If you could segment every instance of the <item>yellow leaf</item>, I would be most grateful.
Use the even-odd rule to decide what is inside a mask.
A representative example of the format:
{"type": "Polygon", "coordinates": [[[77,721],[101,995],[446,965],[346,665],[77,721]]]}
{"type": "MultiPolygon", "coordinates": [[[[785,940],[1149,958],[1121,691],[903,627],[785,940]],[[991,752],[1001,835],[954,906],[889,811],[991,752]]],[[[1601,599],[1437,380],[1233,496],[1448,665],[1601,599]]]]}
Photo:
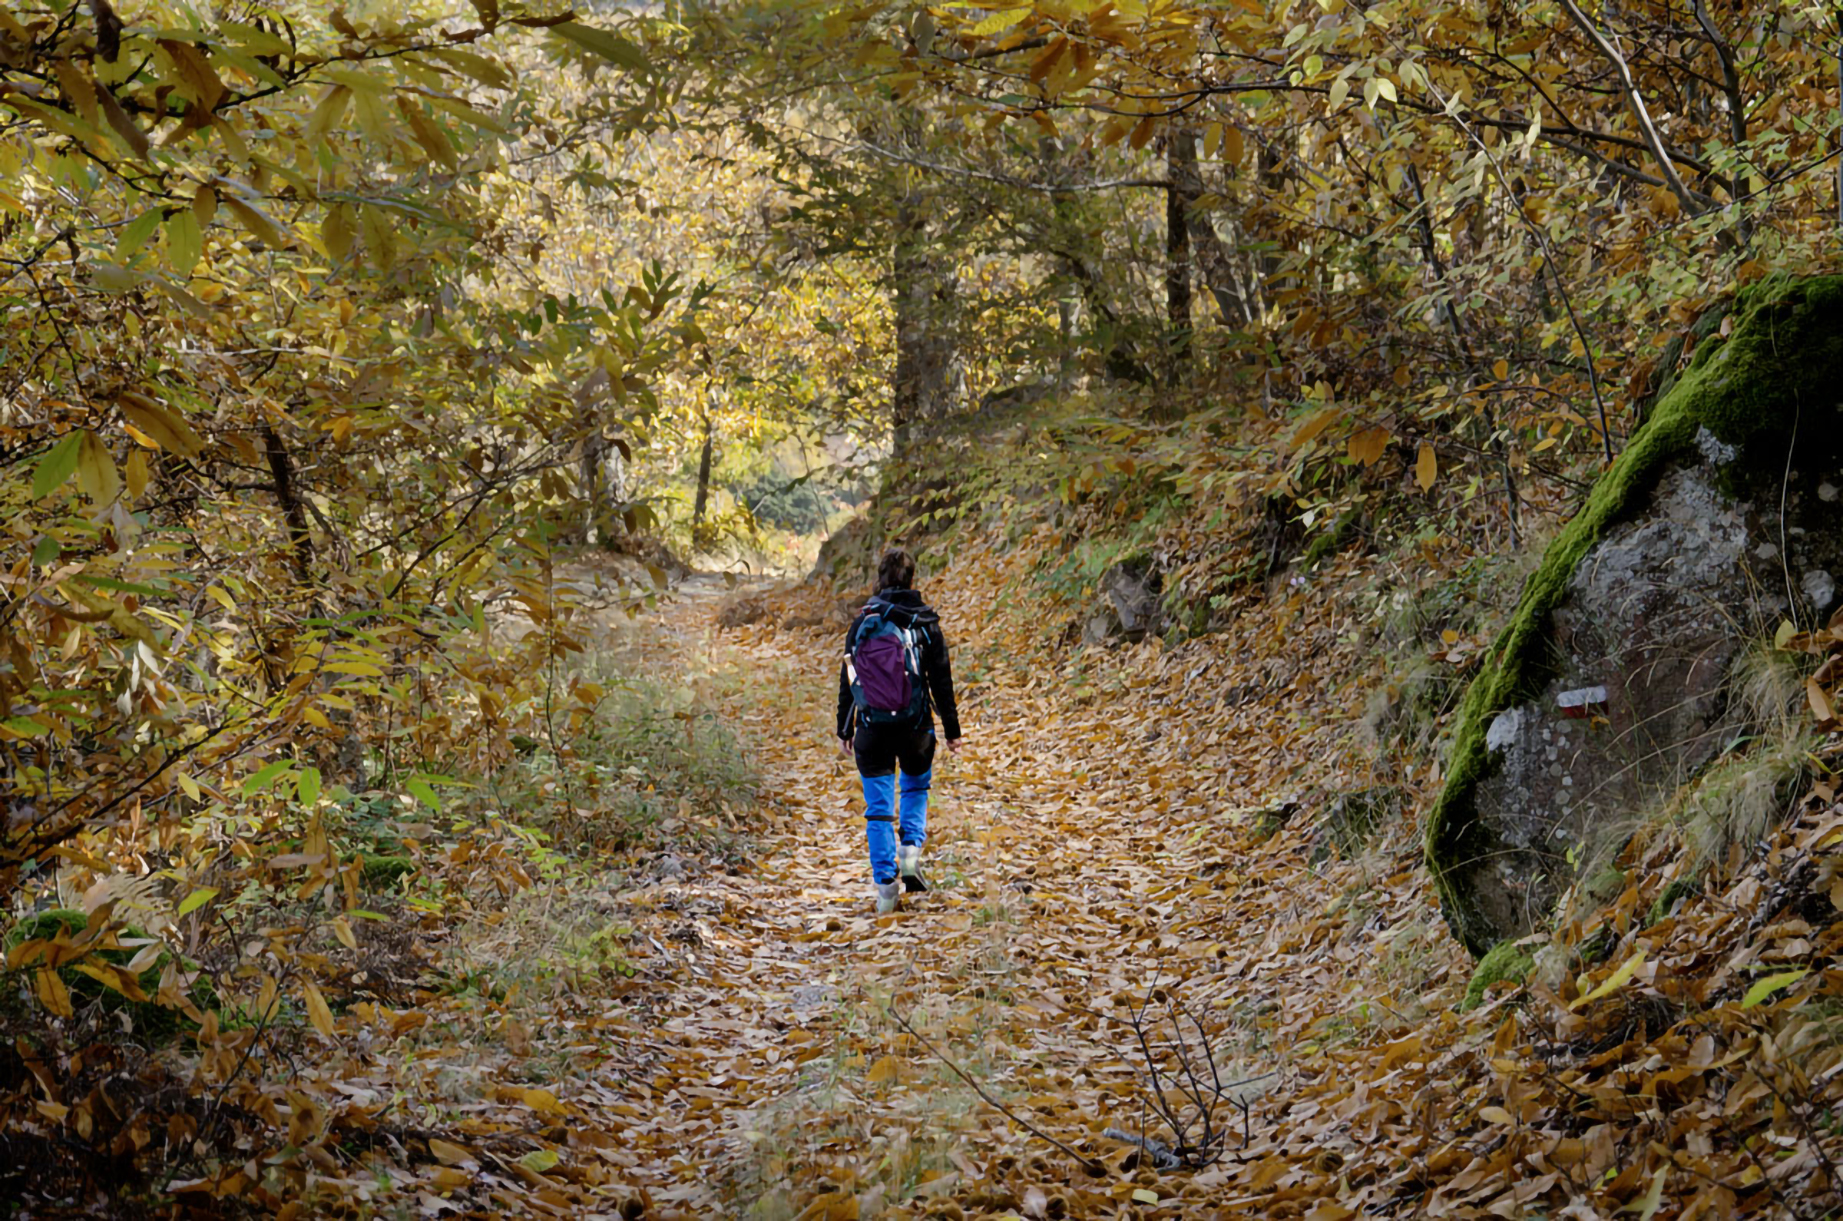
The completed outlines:
{"type": "Polygon", "coordinates": [[[361,208],[360,216],[365,245],[373,265],[381,270],[389,270],[396,263],[396,241],[392,221],[385,209],[375,206],[367,205],[361,208]]]}
{"type": "Polygon", "coordinates": [[[1434,448],[1430,443],[1424,442],[1419,447],[1416,464],[1416,482],[1423,492],[1429,491],[1435,483],[1438,472],[1438,463],[1434,448]]]}
{"type": "Polygon", "coordinates": [[[439,1138],[431,1138],[428,1142],[431,1154],[446,1165],[455,1166],[474,1163],[474,1157],[466,1148],[439,1138]]]}
{"type": "Polygon", "coordinates": [[[1239,127],[1230,126],[1225,129],[1223,137],[1223,148],[1222,157],[1225,165],[1236,166],[1242,161],[1245,150],[1245,138],[1242,131],[1239,127]]]}
{"type": "Polygon", "coordinates": [[[56,1016],[69,1018],[75,1014],[68,990],[56,971],[48,968],[40,968],[36,973],[37,994],[45,1008],[56,1016]]]}
{"type": "Polygon", "coordinates": [[[189,458],[197,457],[205,448],[204,442],[181,417],[165,408],[148,396],[134,391],[124,391],[118,397],[118,404],[128,422],[168,452],[189,458]]]}
{"type": "Polygon", "coordinates": [[[321,1034],[329,1038],[335,1037],[336,1029],[330,1008],[318,988],[312,982],[305,982],[303,986],[305,1003],[311,1023],[321,1034]]]}
{"type": "Polygon", "coordinates": [[[130,454],[125,466],[126,485],[130,499],[138,500],[145,492],[150,476],[145,451],[137,449],[130,454]]]}
{"type": "Polygon", "coordinates": [[[1391,439],[1391,435],[1385,428],[1371,427],[1353,434],[1347,444],[1348,451],[1352,459],[1366,466],[1372,465],[1382,457],[1391,439]]]}
{"type": "Polygon", "coordinates": [[[1325,408],[1309,419],[1295,434],[1290,443],[1290,447],[1294,449],[1301,448],[1319,435],[1343,415],[1342,409],[1334,406],[1325,408]]]}
{"type": "Polygon", "coordinates": [[[1504,1125],[1512,1125],[1516,1122],[1509,1112],[1500,1106],[1486,1106],[1480,1108],[1478,1114],[1480,1118],[1490,1123],[1504,1125]]]}
{"type": "Polygon", "coordinates": [[[326,137],[342,119],[352,91],[345,85],[335,84],[330,87],[316,106],[303,132],[303,140],[307,144],[310,159],[313,155],[313,147],[324,141],[326,137]]]}
{"type": "Polygon", "coordinates": [[[226,196],[222,202],[257,239],[270,249],[284,249],[293,244],[277,224],[260,210],[247,202],[234,196],[226,196]]]}
{"type": "Polygon", "coordinates": [[[148,159],[152,147],[147,136],[134,122],[107,88],[99,88],[96,95],[104,116],[110,126],[136,156],[143,160],[148,159]]]}
{"type": "Polygon", "coordinates": [[[160,39],[159,47],[173,63],[180,81],[190,98],[208,112],[215,109],[225,94],[225,87],[205,54],[192,44],[172,39],[160,39]]]}
{"type": "Polygon", "coordinates": [[[164,226],[168,263],[174,272],[183,279],[190,276],[202,254],[202,236],[196,212],[188,208],[177,210],[169,216],[164,226]]]}
{"type": "Polygon", "coordinates": [[[121,480],[113,459],[106,446],[93,432],[86,431],[82,435],[78,453],[77,473],[80,489],[97,505],[104,506],[112,502],[121,491],[121,480]]]}
{"type": "Polygon", "coordinates": [[[94,127],[98,120],[98,100],[95,86],[85,71],[69,60],[59,59],[52,66],[64,96],[71,102],[86,123],[94,127]]]}
{"type": "Polygon", "coordinates": [[[198,189],[194,194],[191,207],[201,229],[209,225],[214,218],[219,202],[216,190],[209,183],[198,189]]]}
{"type": "Polygon", "coordinates": [[[176,909],[176,915],[183,917],[216,897],[220,892],[217,888],[207,887],[202,887],[191,891],[176,909]]]}
{"type": "Polygon", "coordinates": [[[530,1108],[541,1113],[555,1115],[565,1115],[565,1109],[555,1094],[547,1089],[529,1088],[521,1091],[522,1101],[530,1108]]]}
{"type": "Polygon", "coordinates": [[[332,929],[337,939],[349,949],[354,950],[358,948],[355,934],[349,922],[343,917],[335,917],[331,922],[332,929]]]}
{"type": "Polygon", "coordinates": [[[867,1075],[869,1082],[873,1084],[895,1084],[900,1078],[900,1064],[893,1055],[884,1055],[873,1063],[867,1075]]]}
{"type": "Polygon", "coordinates": [[[421,145],[431,158],[451,170],[458,168],[459,160],[444,130],[426,115],[421,108],[405,98],[399,97],[397,101],[398,109],[408,124],[417,142],[421,145]]]}
{"type": "Polygon", "coordinates": [[[968,32],[975,36],[989,36],[1000,32],[1018,24],[1033,11],[1031,5],[997,11],[972,26],[968,32]]]}
{"type": "MultiPolygon", "coordinates": [[[[1827,694],[1814,677],[1806,679],[1806,692],[1809,705],[1816,718],[1822,723],[1835,719],[1835,714],[1827,694]]],[[[81,478],[81,467],[79,473],[81,478]]]]}
{"type": "Polygon", "coordinates": [[[1624,962],[1613,974],[1592,990],[1569,1004],[1571,1009],[1579,1009],[1594,1001],[1623,988],[1631,979],[1646,958],[1646,952],[1641,948],[1624,962]]]}
{"type": "Polygon", "coordinates": [[[1500,381],[1506,380],[1509,376],[1509,365],[1506,359],[1498,359],[1493,366],[1493,374],[1496,379],[1500,381]]]}
{"type": "Polygon", "coordinates": [[[352,210],[348,204],[340,203],[330,209],[321,224],[321,240],[328,254],[336,261],[344,261],[350,253],[356,237],[355,223],[352,210]]]}

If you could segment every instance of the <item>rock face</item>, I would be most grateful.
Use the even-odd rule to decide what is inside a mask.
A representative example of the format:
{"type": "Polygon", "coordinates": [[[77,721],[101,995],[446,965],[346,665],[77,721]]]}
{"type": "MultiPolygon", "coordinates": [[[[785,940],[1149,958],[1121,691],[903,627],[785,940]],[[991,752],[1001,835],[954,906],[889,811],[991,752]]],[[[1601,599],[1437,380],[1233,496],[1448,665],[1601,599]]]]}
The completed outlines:
{"type": "Polygon", "coordinates": [[[1725,343],[1710,327],[1689,368],[1666,394],[1526,584],[1518,609],[1466,696],[1453,741],[1447,784],[1429,819],[1427,856],[1448,922],[1476,954],[1540,924],[1595,851],[1626,836],[1639,816],[1721,753],[1743,728],[1733,693],[1735,664],[1788,617],[1803,627],[1827,621],[1837,604],[1836,576],[1843,567],[1843,277],[1758,285],[1733,303],[1725,343]]]}
{"type": "Polygon", "coordinates": [[[1148,559],[1134,559],[1115,564],[1104,573],[1100,582],[1100,600],[1084,624],[1083,636],[1085,643],[1094,644],[1118,640],[1139,641],[1163,628],[1163,612],[1161,603],[1162,575],[1148,559]]]}

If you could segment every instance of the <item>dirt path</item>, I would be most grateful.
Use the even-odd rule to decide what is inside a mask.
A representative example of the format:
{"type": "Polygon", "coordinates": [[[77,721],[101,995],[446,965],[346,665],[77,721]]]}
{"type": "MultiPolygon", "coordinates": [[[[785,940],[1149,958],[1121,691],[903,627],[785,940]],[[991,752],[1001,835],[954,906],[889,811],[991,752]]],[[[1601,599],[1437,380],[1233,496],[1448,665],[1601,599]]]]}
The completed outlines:
{"type": "MultiPolygon", "coordinates": [[[[762,765],[762,797],[747,819],[753,860],[731,871],[668,860],[651,883],[623,895],[641,968],[618,1013],[584,1023],[584,1043],[616,1046],[581,1105],[600,1131],[584,1134],[657,1215],[795,1217],[1109,1214],[1125,1205],[1147,1216],[1188,1215],[1206,1199],[1228,1199],[1233,1174],[1274,1154],[1261,1103],[1291,1072],[1271,1044],[1281,971],[1307,967],[1336,994],[1363,950],[1336,920],[1311,921],[1325,896],[1300,892],[1293,857],[1250,843],[1232,772],[1254,767],[1272,743],[1215,730],[1168,703],[1132,698],[1153,679],[1124,670],[1117,700],[993,680],[992,654],[1002,648],[972,590],[934,590],[954,643],[969,749],[938,761],[928,851],[933,891],[886,918],[872,914],[857,775],[832,747],[834,630],[716,629],[717,585],[702,582],[656,620],[675,662],[748,740],[762,765]],[[1104,1126],[1158,1130],[1142,1101],[1143,1059],[1128,1020],[1153,997],[1152,1022],[1166,999],[1202,1021],[1210,1051],[1158,1052],[1167,1073],[1193,1067],[1208,1081],[1260,1077],[1218,1104],[1215,1122],[1243,1125],[1234,1098],[1252,1107],[1233,1162],[1179,1178],[1136,1167],[1133,1148],[1100,1135],[1104,1126]],[[968,1087],[960,1072],[1046,1133],[1111,1166],[1099,1177],[1027,1132],[968,1087]]],[[[1377,913],[1384,931],[1404,916],[1377,913]]]]}

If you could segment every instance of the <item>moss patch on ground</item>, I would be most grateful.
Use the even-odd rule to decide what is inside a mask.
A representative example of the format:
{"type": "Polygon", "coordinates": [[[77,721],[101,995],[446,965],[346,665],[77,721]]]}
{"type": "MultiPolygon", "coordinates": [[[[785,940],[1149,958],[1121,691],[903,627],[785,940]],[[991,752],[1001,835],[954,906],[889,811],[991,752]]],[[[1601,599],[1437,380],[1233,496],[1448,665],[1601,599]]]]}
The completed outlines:
{"type": "Polygon", "coordinates": [[[1806,412],[1803,428],[1835,429],[1835,421],[1817,417],[1834,414],[1835,388],[1843,382],[1843,275],[1808,279],[1769,279],[1739,292],[1733,306],[1734,325],[1727,341],[1711,334],[1612,467],[1599,478],[1582,509],[1549,547],[1541,565],[1526,581],[1518,607],[1464,698],[1454,732],[1446,783],[1428,819],[1424,854],[1449,925],[1474,954],[1484,954],[1502,935],[1471,900],[1467,884],[1471,870],[1490,858],[1495,847],[1476,817],[1475,792],[1493,766],[1485,740],[1488,725],[1501,712],[1536,696],[1553,676],[1553,664],[1548,643],[1550,621],[1583,558],[1607,531],[1644,503],[1670,464],[1694,453],[1704,428],[1725,445],[1743,448],[1758,437],[1789,433],[1797,412],[1806,412]]]}
{"type": "Polygon", "coordinates": [[[1481,958],[1476,967],[1460,1007],[1462,1012],[1469,1012],[1483,1004],[1491,987],[1499,982],[1510,981],[1520,985],[1524,983],[1534,966],[1533,956],[1514,942],[1504,941],[1495,946],[1481,958]]]}

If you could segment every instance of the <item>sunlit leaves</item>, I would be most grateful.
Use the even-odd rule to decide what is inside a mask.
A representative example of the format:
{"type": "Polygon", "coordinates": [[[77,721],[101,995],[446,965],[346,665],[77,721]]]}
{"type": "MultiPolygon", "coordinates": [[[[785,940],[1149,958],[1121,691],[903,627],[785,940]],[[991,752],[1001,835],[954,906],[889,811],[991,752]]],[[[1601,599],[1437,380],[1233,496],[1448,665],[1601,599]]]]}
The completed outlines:
{"type": "Polygon", "coordinates": [[[80,448],[87,433],[74,431],[65,435],[47,450],[34,469],[32,484],[33,498],[42,498],[58,487],[74,473],[78,466],[80,448]]]}
{"type": "Polygon", "coordinates": [[[647,68],[647,62],[644,55],[637,46],[618,35],[598,27],[575,21],[568,21],[549,27],[549,33],[589,52],[608,62],[633,72],[644,72],[647,68]]]}

